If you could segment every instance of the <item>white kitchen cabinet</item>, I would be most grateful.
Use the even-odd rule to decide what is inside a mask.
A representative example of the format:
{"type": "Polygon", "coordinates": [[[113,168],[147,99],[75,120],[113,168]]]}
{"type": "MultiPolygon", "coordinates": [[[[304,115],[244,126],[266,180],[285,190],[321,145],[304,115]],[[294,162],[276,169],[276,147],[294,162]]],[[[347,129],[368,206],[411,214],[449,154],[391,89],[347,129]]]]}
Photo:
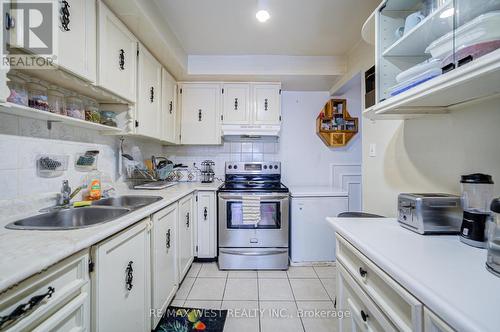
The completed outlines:
{"type": "Polygon", "coordinates": [[[162,66],[146,48],[141,44],[139,44],[138,59],[137,105],[136,108],[136,120],[135,125],[137,134],[160,139],[161,137],[161,102],[162,66]]]}
{"type": "Polygon", "coordinates": [[[160,320],[162,315],[166,310],[178,287],[177,274],[177,258],[176,254],[177,240],[177,232],[178,206],[176,202],[153,215],[152,220],[153,224],[151,240],[152,283],[152,308],[155,313],[151,316],[152,322],[152,328],[154,329],[160,320]]]}
{"type": "Polygon", "coordinates": [[[424,331],[427,332],[453,332],[456,331],[452,328],[436,315],[426,307],[424,307],[424,331]]]}
{"type": "Polygon", "coordinates": [[[195,216],[193,212],[194,202],[194,198],[193,193],[179,200],[179,211],[177,232],[178,232],[177,240],[178,264],[178,280],[181,282],[189,269],[194,258],[194,232],[195,216]]]}
{"type": "Polygon", "coordinates": [[[98,85],[106,89],[131,102],[136,102],[137,61],[138,40],[106,5],[102,1],[98,1],[98,85]]]}
{"type": "Polygon", "coordinates": [[[162,140],[173,144],[178,143],[179,132],[178,125],[176,101],[177,90],[177,86],[174,78],[169,74],[164,67],[162,70],[162,82],[161,87],[162,91],[161,102],[161,122],[162,140]]]}
{"type": "Polygon", "coordinates": [[[280,84],[253,84],[252,89],[254,106],[253,119],[253,124],[280,124],[281,120],[281,88],[280,84]]]}
{"type": "Polygon", "coordinates": [[[223,124],[248,124],[251,122],[250,93],[250,84],[246,83],[225,83],[223,86],[222,102],[223,106],[222,105],[223,124]]]}
{"type": "Polygon", "coordinates": [[[151,304],[150,271],[150,234],[151,222],[148,218],[104,241],[92,247],[92,254],[94,265],[94,271],[92,275],[92,331],[149,331],[151,326],[150,311],[151,304]]]}
{"type": "Polygon", "coordinates": [[[96,4],[94,1],[82,0],[66,0],[66,4],[58,0],[54,0],[58,7],[58,13],[57,17],[58,23],[58,40],[57,63],[60,67],[90,82],[96,82],[96,77],[97,65],[96,60],[97,56],[96,52],[97,44],[96,4]],[[67,20],[63,19],[62,11],[69,13],[67,20]]]}
{"type": "Polygon", "coordinates": [[[221,144],[221,126],[220,102],[221,88],[219,83],[182,83],[179,87],[180,98],[181,102],[181,137],[180,144],[212,145],[221,144]]]}
{"type": "Polygon", "coordinates": [[[197,194],[197,247],[196,245],[197,251],[196,256],[199,258],[215,258],[217,250],[217,240],[216,236],[217,232],[216,211],[216,199],[215,192],[211,191],[199,191],[197,194]]]}

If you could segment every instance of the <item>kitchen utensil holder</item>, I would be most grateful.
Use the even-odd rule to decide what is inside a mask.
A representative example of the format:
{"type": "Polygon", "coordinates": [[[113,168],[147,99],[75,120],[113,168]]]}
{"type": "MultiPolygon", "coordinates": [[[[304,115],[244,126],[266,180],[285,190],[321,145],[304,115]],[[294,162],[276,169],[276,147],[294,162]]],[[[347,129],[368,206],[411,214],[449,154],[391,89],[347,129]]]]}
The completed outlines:
{"type": "Polygon", "coordinates": [[[68,163],[69,155],[54,155],[44,154],[42,155],[38,155],[36,159],[37,161],[37,172],[38,176],[48,178],[61,176],[68,168],[68,163]]]}

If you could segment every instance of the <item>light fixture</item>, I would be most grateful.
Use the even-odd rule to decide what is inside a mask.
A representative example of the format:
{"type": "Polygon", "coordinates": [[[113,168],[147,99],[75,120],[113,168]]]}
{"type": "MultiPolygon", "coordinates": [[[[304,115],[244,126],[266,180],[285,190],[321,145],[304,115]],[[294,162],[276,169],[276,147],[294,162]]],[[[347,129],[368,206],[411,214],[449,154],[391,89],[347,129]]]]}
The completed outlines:
{"type": "Polygon", "coordinates": [[[270,15],[268,11],[267,0],[258,0],[257,10],[256,15],[255,15],[258,21],[263,23],[267,21],[270,17],[270,15]]]}
{"type": "Polygon", "coordinates": [[[445,10],[440,14],[440,18],[442,18],[442,19],[450,17],[454,15],[454,8],[452,7],[450,8],[449,8],[445,10]]]}

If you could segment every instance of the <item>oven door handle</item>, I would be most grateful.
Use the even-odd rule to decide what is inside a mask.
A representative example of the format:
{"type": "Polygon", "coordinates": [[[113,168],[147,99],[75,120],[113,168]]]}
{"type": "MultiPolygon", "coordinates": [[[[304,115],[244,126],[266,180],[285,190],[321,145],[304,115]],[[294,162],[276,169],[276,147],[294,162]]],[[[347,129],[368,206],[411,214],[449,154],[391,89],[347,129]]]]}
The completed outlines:
{"type": "MultiPolygon", "coordinates": [[[[251,194],[248,196],[257,196],[261,197],[262,200],[284,200],[289,198],[289,195],[277,194],[251,194]]],[[[219,194],[219,198],[227,200],[229,199],[234,200],[241,200],[243,199],[243,195],[239,194],[219,194]]]]}
{"type": "Polygon", "coordinates": [[[220,249],[218,250],[222,253],[234,255],[249,256],[259,256],[274,255],[286,253],[288,251],[287,249],[279,250],[262,251],[252,252],[243,252],[235,250],[220,249]]]}

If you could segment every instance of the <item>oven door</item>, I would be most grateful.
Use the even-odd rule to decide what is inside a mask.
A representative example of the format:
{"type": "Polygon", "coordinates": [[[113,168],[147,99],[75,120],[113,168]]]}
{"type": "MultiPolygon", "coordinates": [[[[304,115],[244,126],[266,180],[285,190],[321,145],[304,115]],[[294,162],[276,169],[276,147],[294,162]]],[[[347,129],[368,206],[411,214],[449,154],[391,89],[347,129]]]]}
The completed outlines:
{"type": "Polygon", "coordinates": [[[261,221],[256,225],[243,224],[242,199],[242,193],[235,193],[221,192],[218,197],[219,229],[219,247],[226,247],[288,247],[289,207],[289,197],[288,193],[253,193],[248,195],[256,195],[260,197],[260,203],[261,221]]]}

